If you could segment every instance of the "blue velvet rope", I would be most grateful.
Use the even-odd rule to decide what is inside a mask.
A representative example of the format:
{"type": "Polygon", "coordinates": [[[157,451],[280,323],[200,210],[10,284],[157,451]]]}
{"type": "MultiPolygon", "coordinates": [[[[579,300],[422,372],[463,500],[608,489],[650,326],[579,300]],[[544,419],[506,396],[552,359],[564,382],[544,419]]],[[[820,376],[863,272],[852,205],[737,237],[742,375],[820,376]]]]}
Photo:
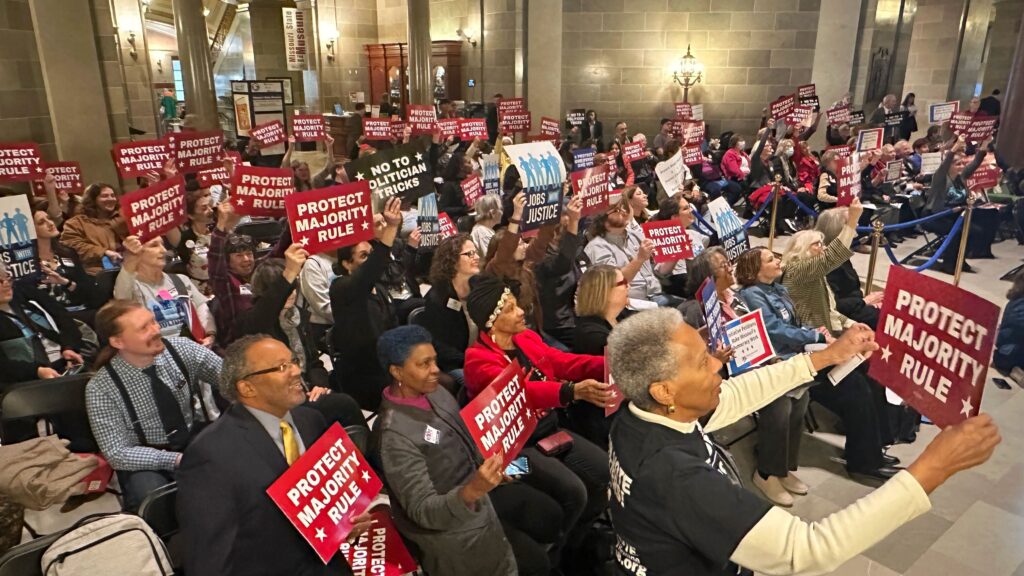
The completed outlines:
{"type": "MultiPolygon", "coordinates": [[[[893,224],[887,225],[882,228],[883,232],[900,230],[910,228],[923,223],[946,216],[955,211],[957,209],[949,209],[942,212],[923,217],[917,220],[907,222],[898,224],[893,224]]],[[[868,233],[873,232],[873,228],[870,226],[861,226],[856,228],[856,231],[862,233],[868,233]]]]}
{"type": "MultiPolygon", "coordinates": [[[[962,227],[965,215],[961,214],[955,221],[953,226],[940,246],[931,257],[923,264],[913,269],[916,272],[920,272],[932,267],[945,251],[954,237],[962,227]]],[[[893,252],[890,245],[886,243],[884,248],[893,265],[902,267],[898,259],[893,252]]]]}
{"type": "Polygon", "coordinates": [[[810,216],[814,218],[818,218],[818,213],[814,210],[803,203],[796,195],[796,194],[788,190],[785,190],[785,194],[804,212],[810,216]]]}
{"type": "Polygon", "coordinates": [[[701,215],[697,210],[693,210],[693,214],[695,215],[698,228],[703,227],[704,229],[703,233],[709,236],[716,234],[716,229],[704,219],[701,215]]]}
{"type": "Polygon", "coordinates": [[[759,220],[766,209],[771,203],[775,193],[774,188],[770,193],[766,200],[762,205],[760,209],[754,214],[752,218],[743,225],[743,229],[747,230],[759,220]]]}

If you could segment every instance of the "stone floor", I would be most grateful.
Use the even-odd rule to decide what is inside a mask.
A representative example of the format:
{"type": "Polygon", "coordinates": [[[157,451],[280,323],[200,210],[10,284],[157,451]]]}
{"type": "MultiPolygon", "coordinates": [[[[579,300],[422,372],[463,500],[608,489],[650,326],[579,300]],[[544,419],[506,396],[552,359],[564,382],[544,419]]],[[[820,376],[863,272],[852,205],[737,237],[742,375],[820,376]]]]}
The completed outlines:
{"type": "MultiPolygon", "coordinates": [[[[933,508],[880,543],[850,561],[832,574],[844,576],[891,576],[896,574],[938,576],[1024,576],[1024,392],[1015,386],[1010,390],[997,389],[991,379],[999,375],[990,371],[981,408],[992,415],[1000,427],[1003,439],[989,463],[959,474],[932,495],[933,508]]],[[[798,475],[812,488],[809,495],[798,498],[792,512],[809,521],[819,520],[868,494],[872,489],[849,479],[837,461],[844,437],[829,432],[833,418],[819,405],[814,409],[822,430],[807,436],[803,444],[798,475]]],[[[1009,283],[997,278],[1024,259],[1024,248],[1011,240],[993,246],[997,259],[970,262],[979,272],[962,276],[961,286],[1003,307],[1009,283]]],[[[25,519],[42,534],[65,527],[86,514],[117,509],[117,501],[111,496],[106,496],[69,514],[60,514],[56,508],[42,512],[28,512],[25,519]]],[[[937,432],[935,426],[923,425],[914,445],[896,445],[889,452],[908,463],[913,461],[937,432]]],[[[735,443],[731,448],[746,478],[750,477],[756,433],[735,443]]],[[[752,424],[748,418],[721,432],[720,440],[727,442],[749,430],[752,424]]],[[[854,254],[854,264],[862,278],[867,275],[868,255],[854,254]]],[[[884,284],[890,262],[882,255],[876,275],[880,284],[884,284]]],[[[900,257],[924,242],[920,239],[907,242],[894,250],[900,257]]],[[[780,237],[774,249],[783,250],[789,237],[780,237]]],[[[951,283],[952,276],[926,272],[951,283]]],[[[754,244],[765,244],[765,239],[753,238],[754,244]]]]}

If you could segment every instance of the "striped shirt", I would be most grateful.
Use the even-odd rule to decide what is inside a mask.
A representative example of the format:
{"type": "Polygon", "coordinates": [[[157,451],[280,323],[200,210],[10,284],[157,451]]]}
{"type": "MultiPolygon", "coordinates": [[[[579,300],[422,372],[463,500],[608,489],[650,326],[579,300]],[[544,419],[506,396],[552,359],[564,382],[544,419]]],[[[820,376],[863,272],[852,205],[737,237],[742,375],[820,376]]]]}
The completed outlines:
{"type": "Polygon", "coordinates": [[[781,282],[788,290],[798,315],[803,325],[814,327],[824,326],[836,337],[846,328],[854,323],[837,311],[834,296],[826,281],[826,275],[850,259],[853,253],[850,247],[856,230],[845,225],[839,235],[828,244],[822,255],[815,257],[804,257],[787,264],[781,282]]]}

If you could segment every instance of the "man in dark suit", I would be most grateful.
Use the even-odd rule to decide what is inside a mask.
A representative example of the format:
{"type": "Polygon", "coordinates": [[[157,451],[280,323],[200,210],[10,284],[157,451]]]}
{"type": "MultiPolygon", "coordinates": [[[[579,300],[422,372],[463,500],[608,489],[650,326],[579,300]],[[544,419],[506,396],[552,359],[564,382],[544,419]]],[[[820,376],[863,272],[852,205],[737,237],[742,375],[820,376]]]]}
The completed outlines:
{"type": "MultiPolygon", "coordinates": [[[[186,571],[190,576],[243,574],[247,576],[291,574],[309,576],[352,574],[340,553],[326,566],[264,491],[326,430],[326,422],[319,412],[300,406],[306,397],[298,361],[287,346],[266,334],[239,338],[226,349],[219,391],[235,403],[189,445],[178,471],[178,515],[184,537],[186,571]]],[[[357,524],[350,537],[355,537],[368,528],[371,518],[366,514],[352,519],[357,524]]]]}
{"type": "Polygon", "coordinates": [[[596,111],[591,109],[586,112],[584,123],[580,126],[581,138],[582,141],[593,140],[598,151],[604,151],[603,140],[603,124],[597,118],[596,111]]]}

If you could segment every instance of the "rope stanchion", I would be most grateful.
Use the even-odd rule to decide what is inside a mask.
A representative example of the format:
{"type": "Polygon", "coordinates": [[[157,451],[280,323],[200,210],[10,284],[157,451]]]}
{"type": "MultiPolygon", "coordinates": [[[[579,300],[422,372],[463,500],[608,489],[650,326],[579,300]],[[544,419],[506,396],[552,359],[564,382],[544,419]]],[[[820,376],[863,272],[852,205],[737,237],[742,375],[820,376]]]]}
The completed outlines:
{"type": "Polygon", "coordinates": [[[781,175],[775,175],[775,183],[772,194],[772,208],[770,222],[769,237],[767,247],[768,251],[772,251],[776,230],[777,209],[778,203],[779,191],[781,187],[781,175]]]}
{"type": "Polygon", "coordinates": [[[958,286],[960,280],[966,252],[967,243],[970,227],[970,223],[974,207],[975,199],[973,193],[968,195],[966,210],[960,220],[963,220],[963,227],[955,270],[953,285],[958,286]]]}
{"type": "Polygon", "coordinates": [[[818,214],[816,211],[809,207],[800,200],[795,193],[786,189],[785,193],[798,207],[800,209],[808,215],[814,218],[818,218],[818,214]]]}
{"type": "MultiPolygon", "coordinates": [[[[964,221],[963,214],[955,222],[949,233],[934,254],[924,264],[912,269],[916,272],[921,272],[931,267],[939,259],[963,225],[964,221]]],[[[892,251],[891,246],[887,243],[884,248],[892,264],[898,266],[902,266],[896,256],[892,251]]]]}
{"type": "Polygon", "coordinates": [[[865,294],[869,294],[874,290],[873,283],[878,251],[883,231],[883,224],[876,220],[873,224],[873,230],[871,240],[871,249],[868,272],[864,292],[865,294]]]}
{"type": "Polygon", "coordinates": [[[764,212],[772,201],[775,195],[774,187],[768,197],[756,213],[743,225],[743,229],[747,230],[757,222],[759,221],[764,212]]]}
{"type": "MultiPolygon", "coordinates": [[[[907,222],[896,224],[889,224],[884,226],[883,232],[897,231],[913,227],[926,222],[943,217],[961,210],[960,208],[952,208],[938,213],[923,217],[919,219],[907,222]]],[[[874,230],[873,226],[858,226],[855,230],[859,233],[872,233],[874,230]]]]}
{"type": "Polygon", "coordinates": [[[694,209],[693,213],[695,217],[698,228],[702,227],[704,228],[703,232],[709,236],[716,234],[715,228],[711,224],[706,221],[698,211],[694,209]]]}

